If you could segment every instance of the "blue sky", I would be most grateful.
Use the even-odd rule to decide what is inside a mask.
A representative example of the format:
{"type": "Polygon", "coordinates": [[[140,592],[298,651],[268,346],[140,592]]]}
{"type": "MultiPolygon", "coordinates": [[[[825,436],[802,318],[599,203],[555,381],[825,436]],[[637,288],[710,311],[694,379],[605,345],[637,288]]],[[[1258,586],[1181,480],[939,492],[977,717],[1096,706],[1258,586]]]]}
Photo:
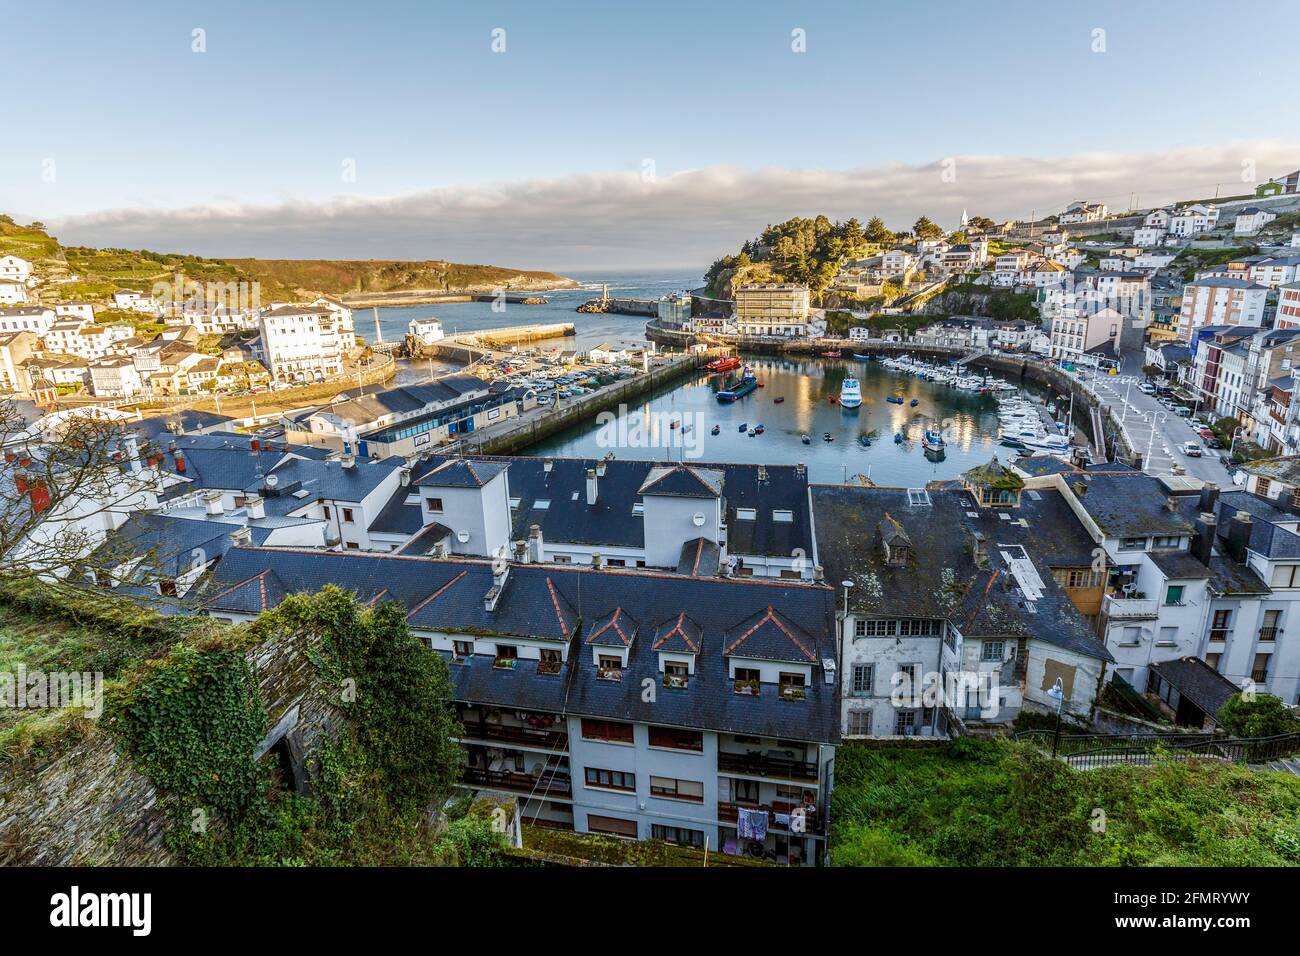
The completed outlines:
{"type": "MultiPolygon", "coordinates": [[[[476,187],[515,186],[509,202],[522,203],[533,183],[568,183],[569,202],[608,200],[610,224],[631,211],[604,188],[602,177],[639,176],[648,158],[660,180],[703,169],[872,170],[872,183],[952,157],[991,155],[1044,161],[1096,153],[1152,158],[1173,150],[1298,140],[1294,91],[1300,78],[1298,4],[1126,3],[656,3],[652,11],[625,3],[32,3],[1,0],[0,87],[19,96],[5,127],[18,133],[0,152],[0,210],[58,223],[84,241],[135,237],[146,246],[181,240],[210,254],[301,255],[456,255],[492,249],[431,228],[445,252],[421,247],[406,234],[359,229],[355,249],[301,226],[277,236],[266,222],[240,232],[230,207],[265,214],[283,204],[312,204],[321,229],[337,218],[337,199],[386,200],[439,189],[470,196],[476,187]],[[791,30],[806,30],[806,53],[791,52],[791,30]],[[505,53],[491,52],[493,29],[505,29],[505,53]],[[206,31],[206,53],[191,52],[195,28],[206,31]],[[1105,30],[1105,53],[1093,52],[1095,28],[1105,30]],[[355,161],[355,181],[341,178],[344,160],[355,161]],[[52,158],[54,182],[40,179],[52,158]]],[[[947,203],[977,201],[988,215],[1028,214],[1014,206],[1038,197],[1004,188],[1004,193],[952,191],[947,203]]],[[[654,266],[669,264],[664,235],[647,236],[617,253],[654,266]]],[[[1127,194],[1147,182],[1061,180],[1060,196],[1096,187],[1127,194]]],[[[499,246],[512,265],[541,265],[545,257],[503,235],[499,246]]],[[[1237,175],[1231,149],[1206,170],[1206,184],[1237,175]]],[[[801,198],[819,212],[816,183],[802,182],[784,202],[801,198]]],[[[590,253],[560,236],[555,253],[579,258],[590,253]]],[[[1253,145],[1236,150],[1245,158],[1274,158],[1253,145]]],[[[605,257],[599,262],[561,261],[556,266],[628,264],[605,257]]],[[[928,211],[888,208],[896,218],[928,211]]]]}

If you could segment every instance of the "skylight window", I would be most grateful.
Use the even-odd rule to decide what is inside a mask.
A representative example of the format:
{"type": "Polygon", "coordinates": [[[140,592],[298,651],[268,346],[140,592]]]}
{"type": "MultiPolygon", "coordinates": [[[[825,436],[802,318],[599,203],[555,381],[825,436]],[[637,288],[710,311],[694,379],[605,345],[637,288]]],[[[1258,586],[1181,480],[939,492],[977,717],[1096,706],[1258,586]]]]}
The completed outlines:
{"type": "Polygon", "coordinates": [[[632,506],[632,514],[635,516],[644,516],[644,502],[634,502],[632,506]]]}
{"type": "Polygon", "coordinates": [[[921,488],[919,489],[908,489],[908,502],[910,506],[931,506],[931,501],[927,489],[921,488]]]}
{"type": "Polygon", "coordinates": [[[774,510],[772,514],[773,521],[784,523],[793,523],[793,512],[789,510],[774,510]]]}
{"type": "Polygon", "coordinates": [[[550,503],[550,499],[536,499],[533,506],[534,510],[545,510],[549,509],[550,503]]]}
{"type": "Polygon", "coordinates": [[[521,499],[517,497],[513,497],[509,499],[509,507],[512,509],[517,509],[520,505],[521,499]]]}
{"type": "Polygon", "coordinates": [[[736,516],[737,520],[755,520],[757,516],[756,508],[736,508],[736,516]]]}

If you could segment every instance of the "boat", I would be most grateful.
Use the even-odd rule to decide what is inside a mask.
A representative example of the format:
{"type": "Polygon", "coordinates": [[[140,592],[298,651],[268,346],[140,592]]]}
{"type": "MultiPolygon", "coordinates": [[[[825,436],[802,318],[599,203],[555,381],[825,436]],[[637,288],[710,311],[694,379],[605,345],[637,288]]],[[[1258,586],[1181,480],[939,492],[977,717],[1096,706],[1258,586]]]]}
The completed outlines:
{"type": "Polygon", "coordinates": [[[856,353],[852,353],[853,358],[862,361],[872,361],[872,356],[866,354],[856,353]]]}
{"type": "Polygon", "coordinates": [[[872,439],[868,435],[864,434],[859,437],[859,443],[864,447],[871,447],[872,443],[872,439]]]}
{"type": "Polygon", "coordinates": [[[832,395],[827,397],[828,404],[836,404],[838,400],[837,396],[832,395]]]}
{"type": "Polygon", "coordinates": [[[757,381],[752,371],[747,366],[741,378],[728,388],[717,393],[716,398],[721,403],[727,403],[735,401],[753,392],[757,387],[757,381]]]}
{"type": "Polygon", "coordinates": [[[754,434],[762,434],[765,430],[765,426],[761,423],[756,426],[754,430],[754,434]]]}
{"type": "Polygon", "coordinates": [[[1000,440],[1000,444],[1006,447],[1016,449],[1024,449],[1025,447],[1021,441],[1011,436],[1007,436],[1000,440]]]}
{"type": "Polygon", "coordinates": [[[851,409],[859,407],[862,403],[860,384],[857,378],[847,376],[843,381],[838,400],[841,407],[851,409]]]}
{"type": "Polygon", "coordinates": [[[679,427],[681,423],[680,420],[675,419],[670,421],[670,426],[669,424],[670,429],[675,429],[679,427]]]}
{"type": "Polygon", "coordinates": [[[944,447],[923,447],[923,454],[928,460],[936,462],[944,460],[946,456],[946,451],[944,447]]]}
{"type": "Polygon", "coordinates": [[[923,434],[922,443],[923,448],[927,450],[942,450],[945,444],[941,432],[931,429],[926,429],[923,434]]]}
{"type": "Polygon", "coordinates": [[[748,437],[755,437],[757,433],[756,430],[752,429],[748,431],[748,437]]]}
{"type": "Polygon", "coordinates": [[[761,381],[756,382],[758,388],[763,388],[765,387],[765,383],[761,381]]]}
{"type": "Polygon", "coordinates": [[[720,434],[720,425],[716,425],[711,429],[711,434],[716,435],[720,434]]]}
{"type": "Polygon", "coordinates": [[[842,351],[838,350],[832,350],[830,351],[825,351],[821,353],[822,357],[831,358],[838,358],[842,357],[842,351]]]}
{"type": "Polygon", "coordinates": [[[894,404],[904,404],[904,399],[900,396],[891,395],[887,397],[887,401],[894,404]]]}
{"type": "Polygon", "coordinates": [[[823,436],[823,442],[832,442],[835,440],[833,436],[829,432],[825,432],[823,436]]]}
{"type": "Polygon", "coordinates": [[[738,431],[743,432],[748,431],[748,427],[747,423],[742,423],[739,427],[738,431]]]}
{"type": "Polygon", "coordinates": [[[786,400],[784,396],[778,396],[774,399],[774,403],[782,403],[786,400]]]}
{"type": "Polygon", "coordinates": [[[733,356],[728,356],[716,359],[706,364],[705,369],[712,373],[722,373],[740,367],[741,363],[740,358],[733,356]]]}
{"type": "Polygon", "coordinates": [[[910,406],[913,407],[917,406],[919,403],[919,399],[913,398],[910,403],[910,406]]]}
{"type": "Polygon", "coordinates": [[[804,445],[808,445],[811,443],[811,439],[809,435],[805,434],[801,436],[801,440],[804,445]]]}
{"type": "Polygon", "coordinates": [[[1023,439],[1023,446],[1028,449],[1059,452],[1069,450],[1070,446],[1069,440],[1063,436],[1044,434],[1039,437],[1027,439],[1023,439]]]}
{"type": "Polygon", "coordinates": [[[905,435],[901,432],[896,432],[894,439],[895,443],[903,443],[905,440],[905,435]]]}

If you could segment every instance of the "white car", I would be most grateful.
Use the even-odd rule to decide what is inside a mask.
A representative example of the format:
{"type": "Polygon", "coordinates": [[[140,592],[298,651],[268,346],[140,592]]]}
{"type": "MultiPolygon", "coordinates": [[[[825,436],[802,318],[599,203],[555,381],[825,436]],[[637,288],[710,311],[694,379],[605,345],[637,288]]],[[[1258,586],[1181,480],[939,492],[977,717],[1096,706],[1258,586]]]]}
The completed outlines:
{"type": "Polygon", "coordinates": [[[1202,457],[1202,447],[1198,442],[1190,441],[1185,443],[1180,447],[1183,454],[1189,457],[1202,457]]]}
{"type": "Polygon", "coordinates": [[[1156,391],[1155,387],[1148,382],[1144,382],[1139,385],[1139,390],[1144,393],[1152,396],[1156,391]]]}

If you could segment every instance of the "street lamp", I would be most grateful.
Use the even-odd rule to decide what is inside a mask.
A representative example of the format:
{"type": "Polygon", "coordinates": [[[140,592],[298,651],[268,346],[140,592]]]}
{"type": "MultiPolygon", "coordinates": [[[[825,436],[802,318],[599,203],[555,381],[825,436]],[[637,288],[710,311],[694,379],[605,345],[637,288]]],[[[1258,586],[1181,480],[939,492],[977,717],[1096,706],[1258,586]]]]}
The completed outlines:
{"type": "Polygon", "coordinates": [[[1060,733],[1061,717],[1065,695],[1061,678],[1057,677],[1050,691],[1047,691],[1047,696],[1057,702],[1056,724],[1053,739],[1052,756],[1054,760],[1057,754],[1060,733]]]}

